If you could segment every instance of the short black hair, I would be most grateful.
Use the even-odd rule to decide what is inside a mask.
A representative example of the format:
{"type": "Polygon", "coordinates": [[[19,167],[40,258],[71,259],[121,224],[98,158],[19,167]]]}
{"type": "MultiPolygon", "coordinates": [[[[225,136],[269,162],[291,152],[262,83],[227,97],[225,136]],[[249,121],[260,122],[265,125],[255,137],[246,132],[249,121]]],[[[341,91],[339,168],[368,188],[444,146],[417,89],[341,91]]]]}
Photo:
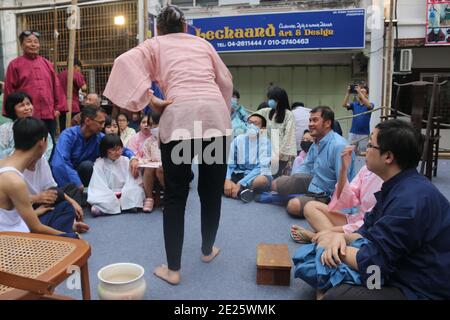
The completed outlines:
{"type": "Polygon", "coordinates": [[[380,123],[376,125],[378,132],[376,144],[377,143],[381,155],[389,151],[392,152],[395,158],[396,162],[400,167],[403,170],[411,168],[416,168],[421,159],[423,148],[424,138],[420,131],[410,123],[397,119],[392,119],[380,123]]]}
{"type": "Polygon", "coordinates": [[[335,116],[333,111],[330,107],[326,106],[317,106],[310,111],[310,113],[315,113],[320,112],[322,117],[324,121],[326,121],[330,120],[331,122],[331,129],[333,129],[335,120],[335,116]]]}
{"type": "Polygon", "coordinates": [[[13,134],[15,149],[25,151],[32,149],[36,144],[39,141],[43,139],[47,140],[48,136],[48,130],[46,125],[42,120],[31,117],[26,117],[18,120],[14,122],[13,127],[13,134]]]}
{"type": "Polygon", "coordinates": [[[151,117],[153,124],[154,124],[158,125],[160,120],[161,114],[156,112],[152,112],[149,116],[149,120],[151,117]]]}
{"type": "Polygon", "coordinates": [[[19,41],[21,45],[25,39],[26,38],[32,35],[36,36],[39,40],[40,36],[40,33],[38,31],[32,30],[24,30],[26,31],[22,31],[19,36],[19,41]]]}
{"type": "Polygon", "coordinates": [[[262,127],[265,128],[267,127],[267,121],[265,117],[259,114],[255,113],[254,113],[250,115],[249,115],[247,119],[247,120],[251,118],[252,117],[256,117],[260,118],[262,123],[262,127]]]}
{"type": "Polygon", "coordinates": [[[106,113],[104,109],[100,107],[98,107],[94,105],[85,105],[81,112],[81,125],[84,125],[86,119],[88,118],[94,120],[96,117],[98,113],[106,113]]]}
{"type": "Polygon", "coordinates": [[[240,94],[238,90],[237,89],[233,89],[232,97],[233,96],[234,97],[238,97],[236,98],[240,99],[240,94]]]}
{"type": "Polygon", "coordinates": [[[100,143],[99,150],[100,148],[100,157],[104,158],[107,157],[107,153],[108,149],[114,148],[118,146],[122,147],[123,149],[123,143],[119,135],[111,134],[106,134],[102,139],[100,143]]]}
{"type": "Polygon", "coordinates": [[[177,6],[173,5],[168,5],[162,9],[160,13],[157,17],[157,26],[162,35],[173,33],[177,33],[184,32],[184,28],[185,20],[184,14],[177,6]]]}
{"type": "Polygon", "coordinates": [[[294,102],[291,107],[292,111],[293,110],[297,107],[303,107],[305,106],[303,102],[294,102]]]}
{"type": "Polygon", "coordinates": [[[18,91],[20,92],[14,92],[8,95],[5,102],[5,114],[9,119],[14,120],[13,121],[17,119],[17,116],[15,110],[15,106],[20,103],[21,103],[26,99],[28,99],[32,104],[32,100],[31,98],[27,93],[18,91]]]}

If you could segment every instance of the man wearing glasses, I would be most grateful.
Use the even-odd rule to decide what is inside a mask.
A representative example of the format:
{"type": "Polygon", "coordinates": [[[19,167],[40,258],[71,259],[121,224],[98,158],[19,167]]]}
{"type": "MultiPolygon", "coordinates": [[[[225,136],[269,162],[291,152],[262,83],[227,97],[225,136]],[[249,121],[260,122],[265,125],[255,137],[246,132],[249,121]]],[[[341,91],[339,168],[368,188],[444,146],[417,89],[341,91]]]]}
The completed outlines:
{"type": "Polygon", "coordinates": [[[55,119],[60,116],[60,112],[65,110],[65,103],[63,98],[59,80],[51,62],[39,55],[40,44],[39,40],[40,34],[35,31],[24,31],[19,35],[20,45],[24,54],[11,61],[7,68],[6,75],[4,92],[6,98],[11,92],[21,91],[25,92],[32,98],[33,104],[33,117],[43,120],[47,127],[53,139],[56,131],[56,123],[55,119]]]}
{"type": "MultiPolygon", "coordinates": [[[[101,141],[104,136],[101,132],[105,124],[105,112],[102,108],[86,105],[81,112],[81,125],[72,127],[67,129],[62,132],[58,140],[51,162],[53,175],[59,186],[65,186],[71,183],[76,185],[82,191],[88,187],[92,174],[95,160],[100,156],[99,146],[101,141]]],[[[137,176],[137,168],[138,162],[135,157],[130,163],[130,169],[133,175],[137,176]]],[[[131,150],[124,148],[123,155],[129,158],[135,156],[131,150]]]]}
{"type": "Polygon", "coordinates": [[[393,119],[378,124],[371,135],[367,145],[366,164],[368,169],[380,177],[384,182],[380,191],[375,194],[377,202],[373,209],[366,213],[363,226],[352,234],[330,232],[319,236],[315,243],[324,249],[320,262],[334,269],[343,262],[360,275],[362,285],[342,284],[329,290],[325,294],[324,299],[450,299],[450,204],[443,194],[425,177],[419,174],[416,169],[422,154],[423,137],[412,125],[397,119],[393,119]],[[370,242],[357,249],[349,246],[352,242],[362,237],[370,242]],[[377,287],[370,289],[369,285],[373,285],[374,266],[378,271],[378,277],[382,283],[377,287]]]}

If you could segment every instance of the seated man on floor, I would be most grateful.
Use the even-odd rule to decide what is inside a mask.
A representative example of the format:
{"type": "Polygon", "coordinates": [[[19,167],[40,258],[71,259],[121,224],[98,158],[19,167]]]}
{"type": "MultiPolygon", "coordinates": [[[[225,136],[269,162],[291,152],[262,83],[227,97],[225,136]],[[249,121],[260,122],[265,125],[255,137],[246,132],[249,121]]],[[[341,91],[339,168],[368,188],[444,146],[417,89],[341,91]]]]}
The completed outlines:
{"type": "Polygon", "coordinates": [[[318,237],[317,246],[325,249],[320,261],[333,269],[343,262],[360,275],[362,285],[341,284],[328,290],[323,299],[450,299],[450,224],[450,203],[428,179],[417,172],[416,168],[421,158],[423,139],[421,133],[410,124],[396,119],[392,119],[378,124],[371,135],[367,148],[366,163],[369,170],[381,177],[384,182],[380,191],[374,195],[378,201],[372,211],[366,214],[363,226],[354,233],[345,235],[343,233],[329,232],[318,237]],[[378,274],[384,282],[379,289],[371,290],[365,284],[373,285],[374,265],[379,269],[378,274]],[[358,239],[367,240],[367,244],[363,245],[358,249],[347,245],[358,239]]]}
{"type": "MultiPolygon", "coordinates": [[[[81,126],[75,126],[67,129],[62,132],[56,145],[51,164],[53,176],[59,186],[65,186],[70,183],[74,184],[82,190],[88,187],[93,171],[94,162],[100,155],[99,145],[104,135],[101,131],[105,123],[105,111],[101,108],[89,105],[84,107],[81,113],[81,126]]],[[[134,157],[130,162],[130,169],[133,175],[137,178],[138,172],[138,160],[134,157]]],[[[130,158],[135,155],[128,149],[124,147],[123,155],[130,158]]]]}
{"type": "MultiPolygon", "coordinates": [[[[288,201],[287,210],[290,215],[294,217],[303,218],[303,210],[306,204],[310,201],[316,200],[325,203],[329,202],[339,176],[341,164],[341,155],[348,142],[341,136],[336,133],[332,130],[334,122],[334,113],[328,106],[320,106],[313,109],[310,113],[309,126],[310,134],[314,138],[314,142],[310,148],[303,163],[297,170],[292,172],[291,176],[283,176],[274,180],[272,184],[272,191],[275,191],[282,195],[297,194],[303,194],[288,201]]],[[[352,159],[347,174],[348,179],[351,180],[354,175],[354,154],[352,151],[352,159]]]]}
{"type": "Polygon", "coordinates": [[[266,123],[266,119],[262,116],[258,114],[251,114],[247,120],[247,132],[235,137],[231,144],[226,179],[224,185],[224,194],[228,197],[239,198],[245,202],[249,202],[253,200],[255,193],[261,192],[269,188],[272,178],[270,169],[271,153],[271,144],[265,133],[266,123]]]}
{"type": "Polygon", "coordinates": [[[43,234],[64,236],[74,238],[78,238],[78,234],[73,232],[73,226],[75,215],[75,211],[73,207],[69,205],[62,205],[53,207],[47,204],[41,205],[34,210],[31,204],[30,196],[26,182],[22,173],[27,169],[34,170],[37,162],[41,160],[47,146],[48,131],[45,123],[41,120],[30,117],[26,117],[16,121],[13,126],[15,149],[11,155],[0,161],[0,232],[4,231],[8,232],[30,232],[43,234]]]}

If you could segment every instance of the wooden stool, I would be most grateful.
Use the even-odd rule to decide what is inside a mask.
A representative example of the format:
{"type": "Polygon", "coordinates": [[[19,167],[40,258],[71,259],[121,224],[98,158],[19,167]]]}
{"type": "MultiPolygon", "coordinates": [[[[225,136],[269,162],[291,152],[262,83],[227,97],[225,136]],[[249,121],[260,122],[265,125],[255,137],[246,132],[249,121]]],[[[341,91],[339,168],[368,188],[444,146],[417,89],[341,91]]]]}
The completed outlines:
{"type": "Polygon", "coordinates": [[[290,282],[291,274],[290,274],[292,262],[289,253],[287,244],[269,244],[259,243],[257,249],[257,285],[278,285],[289,286],[290,282]]]}

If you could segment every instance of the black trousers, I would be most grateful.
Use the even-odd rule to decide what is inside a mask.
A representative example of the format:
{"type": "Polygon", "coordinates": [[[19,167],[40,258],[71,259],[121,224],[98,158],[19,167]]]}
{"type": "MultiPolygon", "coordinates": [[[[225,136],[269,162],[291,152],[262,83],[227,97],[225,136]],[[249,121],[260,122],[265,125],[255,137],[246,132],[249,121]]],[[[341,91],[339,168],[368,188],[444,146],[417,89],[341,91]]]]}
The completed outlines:
{"type": "Polygon", "coordinates": [[[55,144],[56,126],[56,120],[52,119],[42,119],[42,120],[45,124],[53,140],[54,146],[55,144]]]}
{"type": "Polygon", "coordinates": [[[401,290],[397,288],[393,287],[382,287],[380,290],[376,289],[370,290],[364,286],[360,286],[345,284],[343,284],[336,287],[329,289],[325,294],[323,300],[406,300],[406,298],[401,290]]]}
{"type": "Polygon", "coordinates": [[[181,259],[184,236],[184,220],[186,203],[189,192],[189,184],[191,180],[191,173],[192,159],[199,154],[199,172],[198,189],[201,205],[201,215],[202,251],[203,255],[210,255],[215,241],[220,219],[222,193],[227,167],[226,161],[229,141],[224,137],[217,137],[210,140],[193,140],[172,141],[166,144],[161,143],[161,154],[164,174],[165,186],[163,222],[165,246],[168,266],[169,270],[176,271],[181,268],[181,259]]]}

